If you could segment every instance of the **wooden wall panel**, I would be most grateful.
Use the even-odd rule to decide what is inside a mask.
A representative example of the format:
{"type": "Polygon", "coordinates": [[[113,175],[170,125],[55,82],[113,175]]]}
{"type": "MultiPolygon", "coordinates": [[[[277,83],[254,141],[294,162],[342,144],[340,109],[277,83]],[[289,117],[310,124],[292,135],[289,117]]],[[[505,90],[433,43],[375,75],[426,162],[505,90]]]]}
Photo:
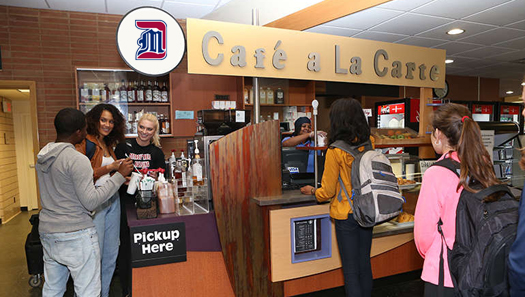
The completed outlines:
{"type": "Polygon", "coordinates": [[[236,296],[242,296],[253,297],[282,296],[283,292],[282,283],[272,283],[270,277],[268,208],[259,206],[250,201],[250,197],[264,196],[281,194],[281,174],[279,126],[278,121],[268,121],[260,124],[248,126],[224,137],[210,145],[210,177],[212,181],[213,199],[221,245],[229,276],[236,296]]]}
{"type": "Polygon", "coordinates": [[[191,110],[195,111],[195,119],[189,120],[173,120],[173,134],[177,137],[193,137],[196,131],[196,124],[197,110],[212,109],[211,102],[215,99],[215,95],[229,95],[230,101],[236,101],[242,89],[242,77],[219,76],[181,73],[171,73],[171,80],[170,84],[172,89],[171,91],[173,103],[172,105],[174,110],[191,110]]]}
{"type": "MultiPolygon", "coordinates": [[[[418,253],[413,240],[410,241],[386,252],[372,257],[371,261],[373,277],[375,279],[416,270],[421,269],[423,264],[423,260],[418,253]]],[[[342,286],[344,285],[344,281],[342,269],[340,268],[328,272],[307,277],[292,280],[284,282],[284,296],[292,296],[342,286]]]]}
{"type": "MultiPolygon", "coordinates": [[[[13,114],[4,112],[0,108],[0,217],[1,221],[5,223],[20,211],[20,203],[18,187],[18,179],[16,167],[16,156],[13,121],[13,114]]],[[[0,107],[4,101],[11,104],[11,100],[0,97],[0,107]]]]}

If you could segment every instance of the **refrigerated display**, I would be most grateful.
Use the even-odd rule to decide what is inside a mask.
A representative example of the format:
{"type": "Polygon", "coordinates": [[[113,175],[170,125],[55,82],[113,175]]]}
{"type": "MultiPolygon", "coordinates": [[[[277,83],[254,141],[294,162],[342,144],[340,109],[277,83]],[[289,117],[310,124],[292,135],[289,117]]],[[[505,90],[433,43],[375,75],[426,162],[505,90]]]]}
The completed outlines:
{"type": "Polygon", "coordinates": [[[497,108],[497,102],[484,102],[474,101],[476,102],[471,102],[472,107],[471,111],[473,120],[477,122],[491,122],[495,120],[495,112],[497,108]]]}
{"type": "Polygon", "coordinates": [[[524,126],[524,120],[522,114],[523,109],[523,105],[519,103],[513,103],[499,102],[497,110],[497,120],[501,122],[514,122],[518,124],[520,130],[520,134],[523,134],[524,126]]]}
{"type": "Polygon", "coordinates": [[[404,98],[390,101],[379,102],[375,103],[375,108],[377,123],[377,128],[403,128],[407,127],[417,131],[419,130],[419,111],[420,99],[404,98]]]}

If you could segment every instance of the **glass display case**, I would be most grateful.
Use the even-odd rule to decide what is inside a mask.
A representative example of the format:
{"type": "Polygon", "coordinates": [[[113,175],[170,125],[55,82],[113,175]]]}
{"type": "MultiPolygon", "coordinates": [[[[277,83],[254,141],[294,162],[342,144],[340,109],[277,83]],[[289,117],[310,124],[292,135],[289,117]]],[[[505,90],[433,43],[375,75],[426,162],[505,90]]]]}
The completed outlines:
{"type": "Polygon", "coordinates": [[[76,84],[77,92],[76,96],[77,108],[85,113],[99,103],[107,103],[116,106],[122,113],[126,121],[126,136],[134,136],[137,132],[137,123],[142,114],[147,113],[152,113],[156,115],[159,120],[159,134],[162,136],[172,136],[172,118],[171,101],[169,81],[169,75],[155,77],[145,76],[128,69],[102,69],[76,68],[76,84]]]}

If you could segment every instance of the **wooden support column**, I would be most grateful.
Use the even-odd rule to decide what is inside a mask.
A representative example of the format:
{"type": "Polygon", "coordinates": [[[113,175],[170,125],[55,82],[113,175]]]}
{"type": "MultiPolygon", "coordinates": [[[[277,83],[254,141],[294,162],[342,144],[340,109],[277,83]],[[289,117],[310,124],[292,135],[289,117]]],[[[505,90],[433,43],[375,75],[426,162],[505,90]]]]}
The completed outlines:
{"type": "MultiPolygon", "coordinates": [[[[432,102],[432,98],[433,96],[431,88],[420,88],[420,103],[419,126],[419,135],[427,137],[426,131],[430,132],[432,131],[431,118],[431,114],[433,110],[432,106],[428,106],[427,104],[432,102]]],[[[435,153],[432,146],[419,146],[419,158],[435,158],[435,153]]]]}

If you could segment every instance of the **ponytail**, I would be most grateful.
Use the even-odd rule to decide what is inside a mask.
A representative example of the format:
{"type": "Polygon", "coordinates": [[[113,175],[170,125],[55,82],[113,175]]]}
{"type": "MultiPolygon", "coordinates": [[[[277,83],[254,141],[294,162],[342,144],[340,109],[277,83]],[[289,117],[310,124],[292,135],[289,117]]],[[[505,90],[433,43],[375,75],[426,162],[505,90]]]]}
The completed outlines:
{"type": "Polygon", "coordinates": [[[484,188],[493,185],[501,183],[496,176],[492,165],[490,156],[482,142],[481,132],[478,124],[469,117],[465,117],[463,122],[461,131],[461,135],[459,139],[457,148],[458,156],[461,162],[460,181],[458,187],[462,186],[467,190],[471,192],[478,192],[469,186],[470,179],[473,179],[481,184],[484,188]]]}
{"type": "Polygon", "coordinates": [[[502,183],[496,177],[489,152],[487,151],[482,142],[481,132],[478,124],[472,118],[470,111],[464,106],[458,104],[448,103],[438,108],[433,114],[432,123],[433,127],[438,129],[443,132],[452,148],[457,151],[460,162],[460,180],[457,189],[461,187],[471,192],[479,192],[468,185],[473,181],[479,182],[484,188],[493,185],[502,183]]]}

